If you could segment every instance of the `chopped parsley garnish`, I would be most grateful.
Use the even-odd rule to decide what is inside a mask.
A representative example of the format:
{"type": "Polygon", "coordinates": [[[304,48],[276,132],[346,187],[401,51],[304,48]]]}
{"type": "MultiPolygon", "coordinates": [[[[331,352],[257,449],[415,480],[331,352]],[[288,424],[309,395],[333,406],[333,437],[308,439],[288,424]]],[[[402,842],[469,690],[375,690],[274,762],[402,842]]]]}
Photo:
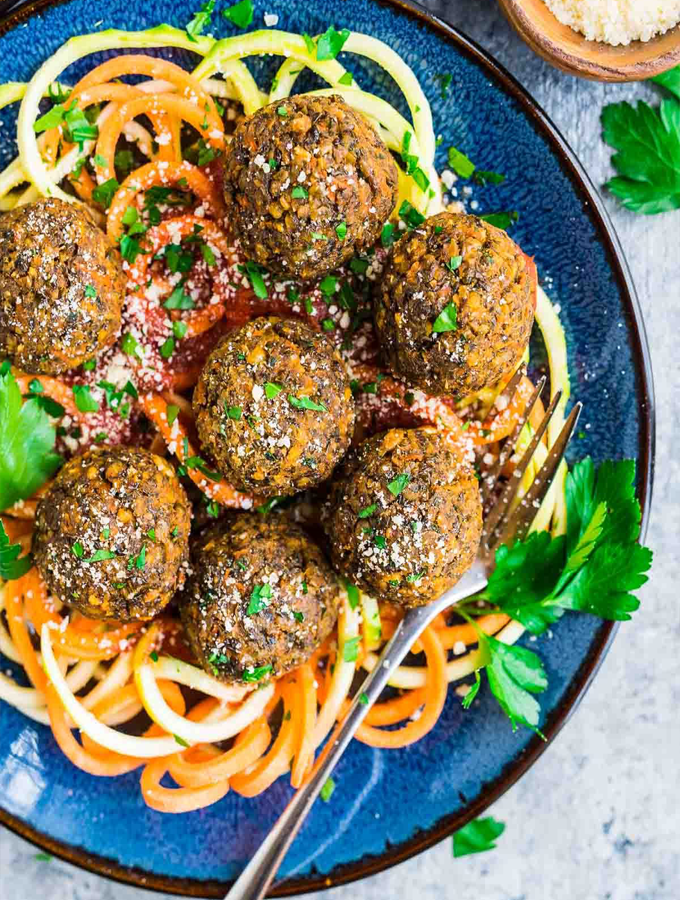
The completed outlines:
{"type": "Polygon", "coordinates": [[[149,655],[152,661],[154,662],[158,662],[159,658],[157,651],[153,650],[149,655]]]}
{"type": "Polygon", "coordinates": [[[92,358],[94,359],[86,360],[82,365],[83,371],[93,371],[96,367],[96,359],[92,358]]]}
{"type": "Polygon", "coordinates": [[[254,5],[252,0],[242,0],[222,12],[223,16],[239,28],[246,29],[252,23],[254,15],[254,5]]]}
{"type": "Polygon", "coordinates": [[[505,824],[497,821],[491,817],[475,819],[453,834],[453,856],[457,858],[472,854],[488,851],[496,847],[495,841],[502,835],[505,829],[505,824]]]}
{"type": "Polygon", "coordinates": [[[321,281],[318,286],[319,289],[324,296],[328,298],[334,295],[338,288],[338,282],[337,278],[331,275],[326,275],[321,281]]]}
{"type": "Polygon", "coordinates": [[[399,209],[398,213],[400,217],[406,224],[409,230],[415,229],[425,221],[425,217],[414,207],[406,200],[404,200],[399,209]]]}
{"type": "Polygon", "coordinates": [[[475,164],[463,153],[453,146],[448,148],[448,165],[459,177],[467,179],[471,177],[475,171],[475,164]]]}
{"type": "Polygon", "coordinates": [[[297,409],[303,409],[321,412],[328,412],[327,408],[324,404],[315,402],[306,396],[298,397],[288,393],[288,400],[293,407],[297,409]]]}
{"type": "Polygon", "coordinates": [[[163,359],[168,359],[171,357],[175,350],[176,345],[174,337],[170,336],[160,345],[159,350],[160,354],[163,359]]]}
{"type": "Polygon", "coordinates": [[[277,107],[277,113],[280,117],[285,118],[288,116],[288,112],[285,106],[281,106],[277,107]]]}
{"type": "Polygon", "coordinates": [[[120,150],[115,153],[114,160],[115,168],[119,170],[123,176],[126,176],[135,166],[134,155],[131,150],[120,150]]]}
{"type": "Polygon", "coordinates": [[[339,32],[331,25],[325,33],[317,39],[316,50],[316,57],[319,61],[335,59],[350,36],[350,31],[347,29],[343,29],[339,32]]]}
{"type": "Polygon", "coordinates": [[[117,556],[114,552],[103,549],[98,549],[91,557],[83,559],[83,562],[90,563],[114,558],[117,556]]]}
{"type": "Polygon", "coordinates": [[[335,228],[336,234],[339,240],[344,241],[346,237],[347,233],[347,226],[345,221],[341,221],[335,228]]]}
{"type": "Polygon", "coordinates": [[[452,73],[443,73],[441,74],[436,74],[434,77],[440,86],[441,96],[442,99],[446,99],[448,95],[448,91],[453,79],[452,73]]]}
{"type": "Polygon", "coordinates": [[[303,32],[302,36],[306,46],[307,50],[310,55],[314,55],[316,50],[316,45],[314,41],[309,34],[303,32]]]}
{"type": "Polygon", "coordinates": [[[346,86],[351,86],[353,83],[353,75],[348,71],[341,76],[337,83],[346,86]]]}
{"type": "Polygon", "coordinates": [[[186,27],[186,32],[191,41],[195,41],[196,36],[202,34],[204,30],[211,22],[212,14],[214,10],[216,0],[209,0],[201,6],[199,12],[196,12],[186,27]]]}
{"type": "Polygon", "coordinates": [[[166,414],[168,425],[172,426],[177,418],[180,410],[178,406],[172,404],[168,404],[166,408],[166,414]]]}
{"type": "Polygon", "coordinates": [[[150,528],[147,532],[147,536],[153,541],[155,542],[156,538],[155,528],[150,528]]]}
{"type": "Polygon", "coordinates": [[[449,302],[435,320],[432,326],[432,333],[442,333],[457,330],[457,308],[454,302],[449,302]]]}
{"type": "Polygon", "coordinates": [[[268,295],[267,287],[262,276],[264,271],[255,261],[248,260],[244,267],[239,266],[239,270],[245,272],[250,282],[255,295],[260,299],[266,299],[268,295]]]}
{"type": "Polygon", "coordinates": [[[334,780],[330,776],[326,781],[322,787],[320,791],[320,797],[323,802],[329,802],[335,790],[336,785],[334,780]]]}
{"type": "Polygon", "coordinates": [[[64,121],[65,107],[61,104],[55,104],[50,110],[35,121],[33,128],[35,133],[41,133],[61,125],[64,121]]]}
{"type": "Polygon", "coordinates": [[[306,297],[304,301],[305,310],[308,315],[312,315],[314,312],[314,307],[311,298],[306,297]]]}
{"type": "Polygon", "coordinates": [[[345,578],[342,578],[342,582],[346,590],[349,604],[351,609],[356,609],[359,603],[360,597],[360,593],[357,587],[345,578]]]}
{"type": "Polygon", "coordinates": [[[272,382],[266,382],[264,389],[267,399],[274,399],[283,389],[282,385],[272,382]]]}
{"type": "Polygon", "coordinates": [[[402,473],[395,477],[388,485],[388,489],[396,498],[403,491],[410,481],[411,476],[407,473],[402,473]]]}
{"type": "Polygon", "coordinates": [[[396,241],[395,231],[395,227],[392,223],[386,222],[382,229],[381,236],[381,243],[384,248],[388,248],[396,241]]]}
{"type": "Polygon", "coordinates": [[[90,298],[97,298],[97,292],[95,288],[91,285],[86,285],[84,291],[85,297],[90,298]]]}
{"type": "Polygon", "coordinates": [[[124,354],[134,356],[140,359],[140,352],[139,354],[140,347],[139,343],[135,337],[130,333],[126,333],[123,337],[121,343],[121,349],[124,354]]]}
{"type": "Polygon", "coordinates": [[[374,542],[376,546],[380,549],[386,549],[386,538],[382,535],[374,535],[374,542]]]}
{"type": "Polygon", "coordinates": [[[304,199],[308,198],[308,191],[301,185],[297,185],[292,189],[291,196],[296,199],[304,199]]]}
{"type": "MultiPolygon", "coordinates": [[[[304,621],[304,615],[302,612],[294,611],[293,614],[293,618],[294,618],[296,622],[301,623],[304,621]]],[[[307,592],[303,590],[303,594],[307,592]]]]}
{"type": "Polygon", "coordinates": [[[110,206],[116,192],[120,186],[116,178],[111,178],[106,181],[98,185],[93,189],[92,196],[94,200],[106,208],[110,206]]]}
{"type": "Polygon", "coordinates": [[[329,241],[328,237],[322,233],[316,231],[312,231],[311,236],[314,241],[329,241]]]}
{"type": "Polygon", "coordinates": [[[76,406],[81,413],[94,412],[99,410],[100,406],[98,402],[91,396],[91,390],[89,385],[74,385],[72,389],[76,406]]]}
{"type": "Polygon", "coordinates": [[[421,580],[424,576],[425,572],[421,571],[416,573],[412,573],[406,576],[406,581],[410,583],[416,583],[421,580]]]}
{"type": "Polygon", "coordinates": [[[329,332],[335,330],[335,323],[332,319],[328,318],[324,318],[321,323],[323,330],[329,332]]]}
{"type": "Polygon", "coordinates": [[[476,169],[474,173],[474,180],[482,186],[484,186],[488,183],[497,185],[502,184],[505,180],[505,175],[491,171],[476,169]]]}
{"type": "Polygon", "coordinates": [[[264,677],[272,672],[273,666],[271,664],[255,668],[252,672],[246,670],[242,674],[242,681],[249,683],[258,682],[264,677]]]}
{"type": "Polygon", "coordinates": [[[363,519],[370,517],[375,512],[377,508],[377,504],[373,503],[359,511],[358,518],[363,519]]]}
{"type": "Polygon", "coordinates": [[[242,416],[242,408],[239,406],[227,406],[225,403],[225,412],[228,418],[237,421],[241,420],[242,416]]]}
{"type": "Polygon", "coordinates": [[[81,542],[75,542],[71,547],[72,552],[77,558],[82,559],[84,555],[84,549],[81,542]]]}
{"type": "Polygon", "coordinates": [[[214,252],[208,244],[204,242],[200,243],[200,250],[203,258],[207,266],[212,267],[216,265],[217,261],[216,257],[214,252]]]}
{"type": "Polygon", "coordinates": [[[361,275],[365,274],[367,270],[369,265],[369,261],[365,259],[362,259],[354,257],[350,262],[349,266],[351,271],[357,274],[361,275]]]}
{"type": "Polygon", "coordinates": [[[172,323],[173,336],[177,339],[180,340],[184,338],[188,330],[188,327],[187,323],[180,320],[177,320],[172,323]]]}
{"type": "Polygon", "coordinates": [[[189,743],[179,736],[175,734],[173,734],[174,739],[176,743],[183,747],[189,747],[190,745],[189,743]]]}
{"type": "Polygon", "coordinates": [[[84,149],[84,145],[86,141],[96,140],[99,134],[98,127],[89,121],[85,112],[73,104],[64,114],[64,122],[66,126],[66,136],[72,143],[76,143],[81,151],[84,149]]]}
{"type": "Polygon", "coordinates": [[[411,392],[406,392],[404,396],[404,400],[406,404],[410,407],[415,401],[415,397],[413,393],[411,392]]]}
{"type": "Polygon", "coordinates": [[[506,230],[511,226],[511,224],[517,221],[519,217],[519,212],[512,210],[514,211],[503,211],[484,214],[480,214],[479,218],[501,229],[506,230]]]}
{"type": "Polygon", "coordinates": [[[357,636],[344,641],[343,650],[343,660],[346,662],[353,662],[357,660],[358,656],[358,649],[361,638],[357,636]]]}
{"type": "Polygon", "coordinates": [[[249,616],[255,615],[268,607],[272,597],[272,590],[270,584],[262,584],[254,587],[251,593],[250,600],[246,614],[249,616]]]}
{"type": "Polygon", "coordinates": [[[11,544],[3,523],[0,518],[0,578],[6,581],[20,578],[30,570],[33,564],[32,557],[30,553],[20,558],[22,550],[21,544],[11,544]]]}
{"type": "Polygon", "coordinates": [[[185,293],[183,284],[181,281],[173,290],[168,298],[163,304],[164,308],[170,310],[189,310],[194,308],[195,304],[191,296],[185,293]]]}
{"type": "Polygon", "coordinates": [[[458,255],[450,258],[450,259],[446,266],[450,271],[455,272],[459,267],[462,261],[462,256],[458,255]]]}
{"type": "Polygon", "coordinates": [[[359,697],[359,702],[363,705],[368,705],[369,701],[368,695],[364,692],[362,692],[359,697]]]}
{"type": "Polygon", "coordinates": [[[136,567],[138,569],[143,569],[146,564],[146,544],[144,544],[140,552],[136,557],[132,557],[129,562],[128,568],[136,567]]]}

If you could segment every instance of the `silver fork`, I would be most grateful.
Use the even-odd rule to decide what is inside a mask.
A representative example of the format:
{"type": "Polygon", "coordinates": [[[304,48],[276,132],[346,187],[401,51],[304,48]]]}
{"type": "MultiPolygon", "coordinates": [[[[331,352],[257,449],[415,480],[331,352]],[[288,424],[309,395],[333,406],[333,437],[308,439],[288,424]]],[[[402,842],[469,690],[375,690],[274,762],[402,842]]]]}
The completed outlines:
{"type": "MultiPolygon", "coordinates": [[[[338,723],[317,760],[307,781],[295,794],[250,862],[227,895],[228,900],[262,900],[309,811],[371,706],[376,701],[392,675],[423,631],[439,613],[482,590],[487,584],[494,567],[494,554],[498,546],[526,534],[563,458],[578,421],[582,404],[575,405],[529,490],[511,513],[511,506],[522,478],[561,398],[561,392],[556,392],[531,442],[503,491],[485,516],[481,544],[476,560],[456,585],[437,600],[425,606],[409,609],[385,647],[377,663],[367,677],[344,718],[338,723]]],[[[488,503],[504,466],[545,385],[545,377],[539,383],[512,435],[506,441],[498,463],[484,476],[481,488],[482,498],[488,503]]],[[[506,392],[511,393],[519,381],[519,375],[507,385],[506,392]]]]}

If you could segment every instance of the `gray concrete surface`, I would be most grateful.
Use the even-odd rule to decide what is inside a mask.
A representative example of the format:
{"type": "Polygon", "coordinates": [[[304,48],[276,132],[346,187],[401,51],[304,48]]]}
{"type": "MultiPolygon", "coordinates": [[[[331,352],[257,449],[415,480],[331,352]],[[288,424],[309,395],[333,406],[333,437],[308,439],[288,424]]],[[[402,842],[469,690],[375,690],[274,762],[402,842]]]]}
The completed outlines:
{"type": "MultiPolygon", "coordinates": [[[[655,369],[658,425],[656,489],[649,540],[657,555],[652,580],[641,593],[643,604],[632,625],[623,627],[592,689],[568,726],[528,775],[496,804],[492,813],[508,825],[495,852],[454,861],[449,841],[396,868],[360,883],[312,896],[332,900],[622,900],[678,900],[680,892],[680,753],[678,640],[680,632],[677,544],[680,533],[680,466],[674,448],[680,443],[680,213],[642,218],[622,210],[609,198],[605,199],[632,268],[645,315],[655,369]]],[[[600,139],[598,115],[604,103],[652,95],[651,87],[640,85],[603,85],[581,81],[557,72],[532,54],[508,26],[492,0],[431,0],[429,5],[488,49],[530,90],[570,141],[596,184],[602,184],[609,172],[609,151],[600,139]]],[[[143,900],[143,892],[108,882],[56,861],[36,861],[35,849],[9,833],[0,836],[0,900],[24,900],[41,895],[53,900],[143,900]]]]}

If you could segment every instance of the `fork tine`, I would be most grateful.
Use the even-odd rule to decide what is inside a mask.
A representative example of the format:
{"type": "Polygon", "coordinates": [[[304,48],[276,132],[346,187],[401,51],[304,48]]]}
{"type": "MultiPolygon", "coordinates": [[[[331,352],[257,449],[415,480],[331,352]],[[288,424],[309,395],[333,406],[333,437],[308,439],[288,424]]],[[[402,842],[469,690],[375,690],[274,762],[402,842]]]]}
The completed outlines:
{"type": "Polygon", "coordinates": [[[514,540],[520,540],[525,537],[551,485],[558,468],[564,457],[566,450],[575,430],[582,408],[582,402],[577,402],[564,424],[555,443],[551,448],[544,463],[526,494],[503,527],[494,546],[514,540]]]}
{"type": "Polygon", "coordinates": [[[529,418],[547,382],[547,376],[543,376],[537,384],[533,394],[529,400],[512,433],[505,442],[497,460],[487,471],[482,480],[481,495],[483,504],[487,502],[496,485],[499,476],[507,461],[514,451],[521,432],[529,418]]]}
{"type": "Polygon", "coordinates": [[[488,548],[491,544],[494,533],[506,517],[511,503],[516,494],[521,480],[550,421],[561,398],[562,392],[557,390],[550,404],[529,445],[500,496],[484,521],[483,540],[488,548]]]}

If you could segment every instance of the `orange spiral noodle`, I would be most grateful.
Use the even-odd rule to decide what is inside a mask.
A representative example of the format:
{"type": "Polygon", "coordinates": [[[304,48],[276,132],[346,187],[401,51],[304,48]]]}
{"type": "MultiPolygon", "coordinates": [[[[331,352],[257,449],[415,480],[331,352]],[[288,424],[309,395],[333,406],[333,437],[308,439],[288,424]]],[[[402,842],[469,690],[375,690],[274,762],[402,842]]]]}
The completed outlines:
{"type": "Polygon", "coordinates": [[[132,204],[138,194],[156,185],[161,186],[179,187],[190,191],[207,205],[209,213],[218,218],[223,212],[223,203],[222,198],[213,181],[198,168],[185,161],[181,162],[154,161],[141,167],[129,175],[115,194],[107,215],[107,233],[114,242],[118,241],[124,231],[123,218],[128,207],[132,204]]]}
{"type": "MultiPolygon", "coordinates": [[[[144,627],[143,623],[130,623],[126,624],[106,623],[112,626],[111,630],[96,633],[92,630],[88,631],[71,623],[50,606],[46,585],[34,567],[23,577],[26,614],[37,633],[40,633],[43,624],[47,623],[54,631],[53,639],[55,644],[61,651],[79,659],[90,660],[105,660],[113,658],[129,645],[130,639],[144,627]]],[[[104,628],[104,622],[95,622],[92,628],[104,628]]]]}
{"type": "MultiPolygon", "coordinates": [[[[211,220],[191,215],[171,219],[151,228],[146,232],[145,239],[148,251],[137,260],[134,267],[134,276],[137,284],[144,285],[148,282],[148,272],[151,262],[160,249],[172,243],[177,243],[183,238],[194,234],[198,228],[201,239],[207,242],[217,249],[221,256],[226,259],[230,252],[228,241],[220,228],[211,220]]],[[[192,310],[183,315],[177,310],[172,312],[172,319],[181,318],[187,326],[186,337],[195,337],[207,331],[224,316],[225,308],[221,303],[209,303],[200,308],[192,310]]],[[[172,290],[172,285],[167,283],[168,292],[172,290]]]]}
{"type": "MultiPolygon", "coordinates": [[[[172,425],[168,425],[167,412],[167,403],[160,394],[140,395],[139,402],[145,414],[156,426],[165,440],[169,450],[176,455],[181,464],[188,458],[196,455],[196,450],[189,438],[187,431],[179,415],[172,425]]],[[[210,480],[196,468],[188,468],[188,474],[197,486],[208,496],[222,505],[233,508],[246,509],[253,507],[253,496],[239,492],[224,480],[216,481],[210,480]]]]}
{"type": "MultiPolygon", "coordinates": [[[[444,707],[448,688],[445,651],[435,629],[430,625],[423,633],[420,638],[427,660],[427,679],[423,694],[422,714],[416,719],[409,721],[406,726],[395,731],[385,731],[365,723],[360,726],[356,735],[357,739],[371,746],[389,748],[405,747],[421,739],[434,727],[444,707]]],[[[396,703],[384,710],[385,704],[377,704],[374,708],[374,717],[386,716],[387,720],[383,724],[393,724],[397,708],[400,712],[402,708],[396,703]]],[[[404,701],[403,709],[409,709],[408,701],[404,701]]]]}

